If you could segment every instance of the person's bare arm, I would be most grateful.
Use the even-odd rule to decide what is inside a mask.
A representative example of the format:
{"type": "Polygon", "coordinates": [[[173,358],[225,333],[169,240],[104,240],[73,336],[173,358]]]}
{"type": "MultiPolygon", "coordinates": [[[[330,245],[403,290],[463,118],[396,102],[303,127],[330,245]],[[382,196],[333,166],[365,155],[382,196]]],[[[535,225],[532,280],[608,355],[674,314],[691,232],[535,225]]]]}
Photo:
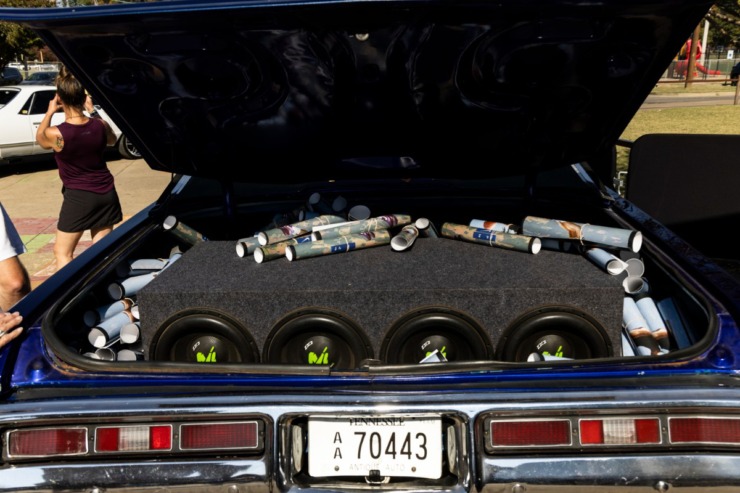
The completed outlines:
{"type": "Polygon", "coordinates": [[[61,151],[64,145],[64,141],[60,131],[55,127],[51,126],[51,120],[53,116],[60,108],[58,101],[58,96],[55,96],[49,103],[48,109],[41,122],[37,130],[36,139],[39,145],[45,149],[52,149],[56,151],[61,151]]]}
{"type": "Polygon", "coordinates": [[[89,113],[91,117],[96,118],[101,120],[105,126],[106,130],[106,142],[108,146],[113,146],[116,142],[116,137],[114,132],[112,128],[106,120],[101,117],[95,108],[90,95],[88,94],[86,99],[85,106],[85,110],[89,113]]]}

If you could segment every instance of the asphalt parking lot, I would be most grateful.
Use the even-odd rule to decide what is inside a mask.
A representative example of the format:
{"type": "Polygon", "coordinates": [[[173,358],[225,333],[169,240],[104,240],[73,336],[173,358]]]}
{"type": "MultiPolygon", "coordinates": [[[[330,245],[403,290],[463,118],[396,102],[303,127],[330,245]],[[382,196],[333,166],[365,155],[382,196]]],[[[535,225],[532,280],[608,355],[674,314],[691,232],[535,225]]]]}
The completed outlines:
{"type": "MultiPolygon", "coordinates": [[[[0,199],[22,237],[28,251],[20,257],[31,277],[32,287],[36,287],[56,271],[53,252],[58,214],[62,203],[61,182],[54,161],[50,159],[35,163],[0,166],[0,199]]],[[[170,180],[170,174],[153,170],[142,160],[129,160],[117,159],[109,161],[109,167],[114,176],[123,211],[124,221],[157,199],[170,180]]],[[[80,253],[91,244],[89,233],[84,234],[75,254],[80,253]]]]}

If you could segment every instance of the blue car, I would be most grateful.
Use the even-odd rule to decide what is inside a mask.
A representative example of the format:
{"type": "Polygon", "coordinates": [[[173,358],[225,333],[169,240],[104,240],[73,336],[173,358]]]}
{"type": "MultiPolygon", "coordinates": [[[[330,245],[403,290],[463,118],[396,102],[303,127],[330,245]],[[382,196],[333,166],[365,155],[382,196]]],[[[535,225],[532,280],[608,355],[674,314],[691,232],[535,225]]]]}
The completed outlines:
{"type": "MultiPolygon", "coordinates": [[[[623,130],[711,3],[696,0],[497,2],[272,2],[237,0],[152,2],[34,9],[0,9],[0,19],[33,28],[118,125],[152,168],[173,176],[159,199],[55,274],[13,307],[24,315],[25,333],[0,351],[0,491],[382,492],[730,491],[740,486],[740,284],[730,269],[634,201],[614,191],[615,147],[623,130]]],[[[717,230],[699,230],[726,246],[738,222],[730,215],[717,230]]],[[[651,159],[668,174],[673,162],[651,159]]]]}

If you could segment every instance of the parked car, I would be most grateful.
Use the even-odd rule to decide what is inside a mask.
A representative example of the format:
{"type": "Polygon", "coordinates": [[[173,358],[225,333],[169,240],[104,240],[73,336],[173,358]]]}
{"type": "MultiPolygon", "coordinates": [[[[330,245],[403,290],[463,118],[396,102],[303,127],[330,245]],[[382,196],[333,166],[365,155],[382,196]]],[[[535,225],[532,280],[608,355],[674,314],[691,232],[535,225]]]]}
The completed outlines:
{"type": "Polygon", "coordinates": [[[20,83],[25,85],[28,84],[54,85],[56,78],[58,75],[58,71],[52,71],[49,70],[45,71],[37,71],[32,73],[25,79],[20,83]]]}
{"type": "Polygon", "coordinates": [[[14,67],[7,66],[2,69],[0,73],[0,86],[19,84],[23,80],[23,76],[20,70],[14,67]]]}
{"type": "MultiPolygon", "coordinates": [[[[55,96],[56,88],[52,85],[22,85],[0,87],[0,163],[6,164],[50,154],[52,150],[40,148],[35,138],[37,129],[48,108],[49,101],[55,96]]],[[[114,123],[108,115],[103,112],[103,117],[110,123],[117,137],[116,149],[124,159],[137,159],[141,157],[136,148],[114,123]]],[[[52,126],[64,122],[64,114],[60,112],[52,117],[52,126]]]]}
{"type": "MultiPolygon", "coordinates": [[[[299,4],[239,2],[154,2],[38,10],[0,9],[0,17],[34,29],[137,146],[149,165],[174,177],[162,196],[44,282],[14,307],[24,316],[25,334],[0,352],[2,456],[0,491],[129,491],[372,492],[731,491],[740,483],[740,287],[736,279],[612,189],[614,144],[683,42],[712,4],[705,2],[586,0],[579,2],[312,2],[299,4]]],[[[732,241],[730,224],[723,231],[706,231],[718,241],[732,241]]]]}

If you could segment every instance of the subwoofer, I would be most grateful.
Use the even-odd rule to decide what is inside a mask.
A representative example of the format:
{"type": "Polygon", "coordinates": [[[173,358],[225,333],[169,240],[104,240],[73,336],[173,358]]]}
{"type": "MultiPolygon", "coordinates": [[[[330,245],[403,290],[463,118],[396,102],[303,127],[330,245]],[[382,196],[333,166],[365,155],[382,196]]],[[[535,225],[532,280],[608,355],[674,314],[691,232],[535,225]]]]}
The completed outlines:
{"type": "Polygon", "coordinates": [[[254,363],[259,361],[259,351],[252,337],[242,324],[225,314],[206,308],[193,308],[178,312],[163,323],[151,342],[150,356],[152,360],[194,363],[254,363]]]}
{"type": "Polygon", "coordinates": [[[427,362],[484,360],[491,359],[493,354],[491,342],[479,324],[464,313],[442,307],[429,307],[415,310],[405,315],[391,327],[382,343],[380,357],[381,361],[394,364],[427,362]]]}
{"type": "Polygon", "coordinates": [[[289,314],[279,321],[268,336],[263,351],[263,359],[264,363],[284,364],[326,365],[334,368],[349,369],[358,367],[360,362],[373,357],[373,351],[369,341],[357,324],[339,312],[318,308],[306,308],[289,314]]]}
{"type": "Polygon", "coordinates": [[[576,308],[565,306],[553,306],[540,308],[521,315],[506,328],[497,346],[496,358],[505,361],[518,362],[563,359],[583,359],[613,356],[613,348],[606,330],[590,315],[576,308]]]}

